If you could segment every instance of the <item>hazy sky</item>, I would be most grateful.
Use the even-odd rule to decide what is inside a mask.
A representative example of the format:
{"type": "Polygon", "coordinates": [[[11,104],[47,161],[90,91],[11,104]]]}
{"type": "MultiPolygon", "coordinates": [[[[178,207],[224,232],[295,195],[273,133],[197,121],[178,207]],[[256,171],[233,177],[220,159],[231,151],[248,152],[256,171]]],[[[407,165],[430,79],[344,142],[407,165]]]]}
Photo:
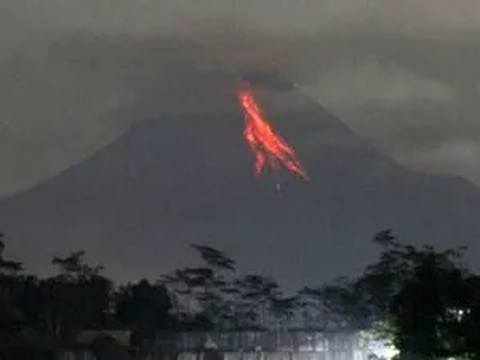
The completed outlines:
{"type": "Polygon", "coordinates": [[[0,162],[3,167],[0,179],[0,197],[25,189],[83,159],[108,143],[148,112],[157,95],[187,86],[197,89],[189,80],[187,68],[192,65],[205,71],[224,71],[227,79],[233,78],[232,72],[255,68],[274,69],[298,84],[305,93],[322,103],[358,133],[406,164],[422,169],[459,173],[480,184],[480,124],[477,119],[480,112],[480,69],[480,2],[476,0],[298,0],[257,0],[235,1],[205,0],[114,0],[2,0],[0,4],[0,162]],[[198,50],[168,45],[171,37],[195,40],[202,45],[198,50]]]}

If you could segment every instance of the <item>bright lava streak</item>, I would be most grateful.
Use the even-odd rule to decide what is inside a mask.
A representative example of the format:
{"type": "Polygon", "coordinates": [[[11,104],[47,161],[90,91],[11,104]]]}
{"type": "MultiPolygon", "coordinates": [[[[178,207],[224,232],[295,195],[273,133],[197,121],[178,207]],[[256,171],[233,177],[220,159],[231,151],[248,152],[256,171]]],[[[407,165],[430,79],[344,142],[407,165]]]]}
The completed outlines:
{"type": "Polygon", "coordinates": [[[279,135],[274,131],[272,127],[263,115],[261,110],[250,92],[246,90],[243,90],[238,92],[238,98],[245,114],[245,122],[244,137],[247,143],[252,150],[255,156],[255,171],[257,175],[261,173],[268,164],[273,170],[277,170],[282,166],[289,171],[303,179],[308,179],[308,175],[305,169],[297,158],[294,149],[279,135]]]}

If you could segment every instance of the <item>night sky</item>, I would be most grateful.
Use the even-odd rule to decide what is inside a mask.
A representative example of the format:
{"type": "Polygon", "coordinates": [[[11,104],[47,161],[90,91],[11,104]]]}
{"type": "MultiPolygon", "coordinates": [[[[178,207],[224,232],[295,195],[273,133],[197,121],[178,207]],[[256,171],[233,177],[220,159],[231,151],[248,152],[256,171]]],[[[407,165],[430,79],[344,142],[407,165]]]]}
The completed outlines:
{"type": "Polygon", "coordinates": [[[6,233],[8,249],[35,271],[46,272],[51,254],[85,248],[90,259],[104,263],[112,275],[121,280],[144,276],[152,277],[190,260],[189,243],[207,243],[223,248],[239,259],[241,269],[274,275],[291,288],[358,271],[377,254],[369,239],[375,231],[391,226],[407,241],[439,245],[468,244],[472,259],[478,256],[480,201],[480,173],[479,124],[480,4],[476,1],[364,1],[360,0],[229,2],[215,0],[195,1],[96,1],[50,0],[39,3],[5,0],[0,5],[0,230],[6,233]],[[285,191],[275,194],[275,179],[268,176],[256,180],[252,174],[252,157],[242,138],[243,119],[234,94],[239,75],[256,74],[256,94],[276,127],[294,146],[313,179],[307,183],[281,174],[285,191]]]}

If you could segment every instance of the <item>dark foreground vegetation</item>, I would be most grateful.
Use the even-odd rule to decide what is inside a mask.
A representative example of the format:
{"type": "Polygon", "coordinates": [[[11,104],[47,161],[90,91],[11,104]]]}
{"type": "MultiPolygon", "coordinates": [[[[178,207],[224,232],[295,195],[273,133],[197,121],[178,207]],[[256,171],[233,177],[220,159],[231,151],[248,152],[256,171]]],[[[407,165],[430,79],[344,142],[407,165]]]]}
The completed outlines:
{"type": "Polygon", "coordinates": [[[207,246],[193,246],[201,261],[199,266],[176,270],[154,282],[143,279],[126,285],[116,285],[104,275],[102,266],[86,264],[82,251],[51,259],[58,272],[52,277],[40,278],[25,271],[23,265],[5,254],[5,242],[0,241],[0,359],[29,358],[32,353],[39,360],[41,354],[54,354],[57,350],[76,346],[79,334],[86,330],[132,330],[132,345],[137,349],[147,346],[162,334],[181,331],[202,330],[206,331],[307,329],[312,330],[356,330],[375,329],[379,335],[390,339],[405,359],[436,359],[445,358],[480,359],[480,277],[462,264],[463,248],[438,251],[429,246],[417,247],[400,243],[389,230],[376,234],[373,241],[379,245],[381,252],[378,260],[356,278],[343,278],[316,288],[304,288],[294,295],[285,295],[276,281],[257,274],[239,275],[234,261],[221,251],[207,246]]]}

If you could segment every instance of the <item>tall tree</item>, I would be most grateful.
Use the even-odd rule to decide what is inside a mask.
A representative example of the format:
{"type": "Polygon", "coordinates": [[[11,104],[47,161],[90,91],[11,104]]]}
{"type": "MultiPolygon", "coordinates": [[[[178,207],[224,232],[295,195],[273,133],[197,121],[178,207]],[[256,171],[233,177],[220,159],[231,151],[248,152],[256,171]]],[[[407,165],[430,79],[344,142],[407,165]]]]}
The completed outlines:
{"type": "Polygon", "coordinates": [[[162,284],[152,284],[148,281],[142,278],[139,282],[122,287],[117,293],[115,317],[120,323],[135,331],[137,344],[154,339],[157,334],[163,331],[172,330],[176,324],[170,312],[172,308],[172,304],[167,290],[162,284]]]}
{"type": "Polygon", "coordinates": [[[84,251],[71,252],[67,257],[54,257],[51,263],[57,266],[58,271],[57,275],[42,282],[42,290],[48,304],[48,327],[51,332],[63,339],[68,338],[81,330],[102,328],[105,324],[111,300],[112,288],[112,282],[101,275],[102,267],[98,265],[90,266],[83,261],[84,251]]]}
{"type": "Polygon", "coordinates": [[[231,277],[235,270],[235,262],[223,252],[209,246],[199,245],[192,245],[192,247],[199,255],[202,262],[199,267],[191,267],[179,269],[168,275],[163,277],[162,281],[172,292],[176,298],[176,302],[181,308],[180,312],[189,314],[191,319],[202,313],[201,319],[210,319],[203,324],[207,327],[214,326],[217,328],[226,328],[231,320],[232,314],[231,304],[228,297],[233,293],[231,285],[231,277]]]}
{"type": "Polygon", "coordinates": [[[324,299],[333,311],[339,313],[343,312],[354,316],[344,316],[350,324],[366,328],[387,319],[389,324],[380,328],[387,331],[401,355],[411,358],[451,357],[465,354],[466,350],[465,344],[469,338],[465,328],[472,325],[471,318],[478,300],[478,289],[473,286],[475,277],[461,264],[461,257],[465,248],[461,247],[438,252],[431,246],[418,247],[401,244],[393,235],[391,231],[382,231],[375,236],[373,241],[381,246],[382,251],[378,261],[367,267],[363,275],[350,281],[344,281],[341,285],[327,286],[323,289],[324,299]],[[468,316],[458,317],[457,314],[467,314],[468,316]]]}
{"type": "Polygon", "coordinates": [[[275,330],[285,330],[289,328],[293,319],[294,319],[296,307],[298,306],[298,296],[286,296],[279,294],[277,296],[273,296],[270,301],[270,312],[274,321],[274,326],[273,326],[275,330]]]}
{"type": "Polygon", "coordinates": [[[240,290],[240,302],[248,314],[253,314],[254,322],[254,327],[267,328],[271,325],[272,305],[275,301],[275,300],[280,298],[281,293],[279,285],[273,280],[265,276],[251,274],[253,275],[247,275],[237,280],[236,285],[240,290]]]}
{"type": "Polygon", "coordinates": [[[22,275],[23,267],[21,263],[10,259],[6,259],[4,253],[5,249],[5,245],[2,234],[0,234],[0,358],[4,351],[11,351],[11,347],[18,348],[26,348],[32,346],[35,341],[35,336],[34,331],[38,322],[37,316],[42,312],[35,300],[33,292],[28,290],[36,289],[37,282],[35,278],[22,275]],[[38,311],[38,314],[33,314],[33,311],[38,311]],[[29,294],[33,297],[28,298],[29,294]]]}
{"type": "Polygon", "coordinates": [[[301,325],[304,329],[317,330],[325,330],[327,327],[327,310],[323,302],[322,293],[322,288],[304,287],[297,294],[296,309],[301,325]]]}

